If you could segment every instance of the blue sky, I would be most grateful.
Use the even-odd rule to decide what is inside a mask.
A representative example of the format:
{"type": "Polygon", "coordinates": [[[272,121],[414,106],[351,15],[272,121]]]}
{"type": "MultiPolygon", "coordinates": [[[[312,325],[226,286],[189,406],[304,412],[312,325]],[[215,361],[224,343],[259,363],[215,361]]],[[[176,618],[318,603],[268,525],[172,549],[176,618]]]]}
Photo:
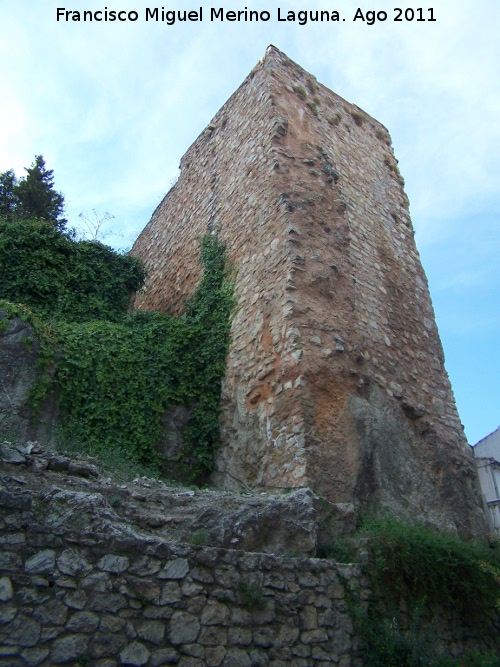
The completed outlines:
{"type": "MultiPolygon", "coordinates": [[[[79,214],[112,213],[105,242],[119,248],[129,247],[175,179],[181,156],[272,43],[341,96],[373,115],[389,129],[409,197],[417,244],[426,271],[458,408],[471,445],[500,425],[500,147],[500,3],[496,0],[433,0],[425,5],[424,17],[430,17],[427,7],[432,5],[436,21],[394,21],[394,2],[378,0],[363,6],[351,0],[255,1],[149,3],[142,0],[0,0],[0,172],[13,167],[18,175],[41,153],[55,173],[56,187],[65,195],[70,226],[80,226],[79,214]],[[72,10],[134,10],[140,18],[135,22],[57,22],[56,7],[72,10]],[[145,7],[197,11],[203,5],[204,21],[169,25],[145,20],[145,7]],[[257,23],[210,22],[209,7],[232,10],[245,8],[270,12],[271,20],[257,23]],[[337,10],[346,21],[302,24],[276,20],[278,6],[283,16],[290,10],[337,10]],[[373,24],[353,19],[357,9],[387,11],[387,20],[373,24]]],[[[402,8],[424,5],[407,3],[402,8]]]]}

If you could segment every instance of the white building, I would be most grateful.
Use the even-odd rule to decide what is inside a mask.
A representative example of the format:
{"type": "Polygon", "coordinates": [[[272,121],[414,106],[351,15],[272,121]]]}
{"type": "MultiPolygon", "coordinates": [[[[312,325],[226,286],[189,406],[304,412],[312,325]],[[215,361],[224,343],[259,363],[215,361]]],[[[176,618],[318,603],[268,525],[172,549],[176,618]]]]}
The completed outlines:
{"type": "Polygon", "coordinates": [[[478,442],[473,448],[478,474],[481,491],[487,519],[491,531],[500,534],[500,426],[495,431],[478,442]]]}

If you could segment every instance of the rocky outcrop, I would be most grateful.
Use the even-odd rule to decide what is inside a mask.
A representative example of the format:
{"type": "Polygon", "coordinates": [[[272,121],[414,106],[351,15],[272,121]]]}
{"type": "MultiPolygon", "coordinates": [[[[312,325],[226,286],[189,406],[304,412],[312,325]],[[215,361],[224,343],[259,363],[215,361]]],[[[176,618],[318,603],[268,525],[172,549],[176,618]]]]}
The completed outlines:
{"type": "MultiPolygon", "coordinates": [[[[22,488],[28,487],[30,503],[39,508],[48,529],[69,533],[73,531],[95,532],[112,537],[142,537],[153,536],[205,546],[239,549],[249,552],[314,556],[317,548],[319,531],[319,517],[324,517],[324,503],[307,488],[279,495],[230,492],[172,487],[162,481],[139,478],[118,483],[96,467],[94,459],[80,456],[76,458],[45,450],[37,443],[30,442],[20,445],[4,442],[0,447],[0,459],[13,475],[14,484],[22,488]]],[[[348,515],[341,522],[345,530],[353,531],[352,515],[348,515]]],[[[337,519],[343,512],[328,504],[337,519]]]]}
{"type": "Polygon", "coordinates": [[[49,396],[34,410],[30,402],[30,393],[40,373],[38,365],[39,355],[39,348],[31,326],[19,317],[9,317],[6,312],[0,311],[0,437],[15,437],[21,440],[37,439],[43,442],[50,442],[53,437],[58,411],[57,402],[53,396],[49,396]]]}

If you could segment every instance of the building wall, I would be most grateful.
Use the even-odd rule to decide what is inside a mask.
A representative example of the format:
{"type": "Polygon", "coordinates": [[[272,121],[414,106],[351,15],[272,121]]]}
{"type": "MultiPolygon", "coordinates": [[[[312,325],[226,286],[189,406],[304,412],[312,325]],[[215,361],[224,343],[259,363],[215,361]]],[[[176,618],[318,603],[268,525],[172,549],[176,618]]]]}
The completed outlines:
{"type": "Polygon", "coordinates": [[[414,242],[408,202],[386,128],[330,91],[272,46],[266,55],[182,158],[180,179],[160,204],[132,250],[145,261],[149,274],[145,292],[137,296],[136,307],[182,313],[182,303],[193,290],[200,276],[196,238],[215,229],[227,244],[230,258],[237,271],[236,292],[238,301],[222,395],[221,443],[214,482],[228,487],[279,488],[309,485],[331,500],[360,502],[472,533],[483,527],[472,459],[454,403],[426,280],[414,242]]]}
{"type": "Polygon", "coordinates": [[[481,457],[491,457],[500,462],[500,427],[474,445],[474,454],[476,458],[481,457]]]}
{"type": "Polygon", "coordinates": [[[490,530],[500,534],[500,427],[478,442],[473,448],[483,502],[490,530]]]}

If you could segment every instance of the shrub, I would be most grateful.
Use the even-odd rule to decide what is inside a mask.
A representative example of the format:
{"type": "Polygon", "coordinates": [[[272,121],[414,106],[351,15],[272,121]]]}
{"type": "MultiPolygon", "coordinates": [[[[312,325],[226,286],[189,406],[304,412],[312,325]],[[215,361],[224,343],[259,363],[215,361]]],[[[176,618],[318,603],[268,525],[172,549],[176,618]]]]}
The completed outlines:
{"type": "Polygon", "coordinates": [[[386,593],[394,595],[407,594],[410,599],[416,601],[429,600],[457,606],[470,612],[473,607],[496,606],[500,597],[500,558],[497,550],[478,543],[463,540],[453,533],[439,533],[430,527],[418,524],[402,524],[391,517],[381,521],[369,523],[363,527],[371,537],[370,544],[377,582],[386,593]]]}
{"type": "Polygon", "coordinates": [[[118,253],[97,241],[73,241],[70,237],[56,229],[53,224],[39,220],[9,220],[0,217],[0,298],[25,305],[47,321],[86,321],[94,319],[120,320],[128,309],[132,292],[141,288],[145,278],[145,270],[137,258],[118,253]]]}

